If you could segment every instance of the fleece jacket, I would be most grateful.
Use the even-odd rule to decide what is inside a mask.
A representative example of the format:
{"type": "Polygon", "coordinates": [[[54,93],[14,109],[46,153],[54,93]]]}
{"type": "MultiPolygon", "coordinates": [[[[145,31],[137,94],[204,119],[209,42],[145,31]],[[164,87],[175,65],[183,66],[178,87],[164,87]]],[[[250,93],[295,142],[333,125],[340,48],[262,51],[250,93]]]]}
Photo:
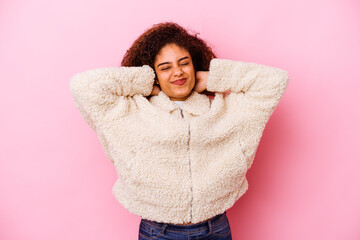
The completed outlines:
{"type": "Polygon", "coordinates": [[[113,194],[123,207],[132,213],[148,220],[173,224],[198,223],[223,212],[232,207],[248,188],[246,173],[252,164],[261,137],[266,124],[285,91],[288,84],[288,74],[285,70],[258,64],[216,58],[211,60],[207,82],[207,91],[216,92],[213,100],[203,94],[193,91],[185,101],[181,109],[161,90],[157,96],[150,96],[154,84],[155,72],[149,65],[138,67],[109,67],[90,70],[76,74],[70,80],[70,87],[75,103],[84,119],[97,134],[107,157],[114,164],[118,177],[113,187],[113,194]]]}

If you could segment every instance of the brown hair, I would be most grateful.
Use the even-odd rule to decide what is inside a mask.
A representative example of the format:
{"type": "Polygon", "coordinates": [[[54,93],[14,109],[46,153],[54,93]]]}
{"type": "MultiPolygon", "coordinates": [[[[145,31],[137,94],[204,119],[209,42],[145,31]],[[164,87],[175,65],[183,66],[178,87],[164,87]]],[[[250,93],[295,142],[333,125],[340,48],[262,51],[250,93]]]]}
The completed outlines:
{"type": "Polygon", "coordinates": [[[170,43],[174,43],[188,51],[191,55],[195,71],[208,71],[211,59],[216,58],[216,57],[212,50],[205,41],[197,37],[197,34],[193,35],[189,34],[186,29],[175,23],[171,22],[165,22],[154,25],[137,38],[130,48],[126,52],[120,66],[127,66],[125,67],[148,65],[154,69],[154,62],[156,56],[162,47],[170,43]]]}

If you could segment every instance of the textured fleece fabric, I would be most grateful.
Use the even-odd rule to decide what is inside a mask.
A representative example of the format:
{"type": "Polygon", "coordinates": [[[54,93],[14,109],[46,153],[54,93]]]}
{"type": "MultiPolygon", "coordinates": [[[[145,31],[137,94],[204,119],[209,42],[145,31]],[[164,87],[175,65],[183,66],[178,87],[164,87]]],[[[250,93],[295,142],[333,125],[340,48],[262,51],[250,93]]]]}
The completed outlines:
{"type": "Polygon", "coordinates": [[[216,93],[213,99],[193,91],[184,103],[182,115],[179,106],[175,103],[162,91],[156,96],[150,96],[153,87],[155,74],[151,66],[133,67],[112,67],[90,70],[74,75],[69,84],[77,107],[86,121],[97,133],[107,156],[113,163],[119,176],[113,187],[113,193],[119,202],[130,212],[148,220],[176,224],[201,222],[227,210],[244,194],[249,186],[245,176],[252,163],[265,126],[288,85],[288,73],[281,69],[253,63],[247,63],[223,59],[213,59],[210,63],[209,73],[207,81],[207,90],[216,93]],[[229,94],[222,93],[231,90],[229,94]]]}

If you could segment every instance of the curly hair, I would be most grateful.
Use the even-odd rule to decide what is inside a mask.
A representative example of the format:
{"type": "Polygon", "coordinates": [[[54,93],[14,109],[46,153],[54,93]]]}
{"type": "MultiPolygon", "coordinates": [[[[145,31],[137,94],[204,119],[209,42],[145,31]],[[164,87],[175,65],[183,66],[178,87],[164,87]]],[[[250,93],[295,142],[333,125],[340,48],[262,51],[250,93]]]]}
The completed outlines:
{"type": "Polygon", "coordinates": [[[135,40],[131,47],[127,50],[121,63],[121,66],[127,66],[125,67],[148,65],[154,69],[154,64],[155,58],[163,46],[172,43],[174,43],[188,51],[191,55],[195,71],[208,71],[211,59],[216,58],[215,54],[205,41],[197,37],[197,34],[193,35],[189,34],[186,29],[175,23],[171,22],[165,22],[153,25],[135,40]]]}

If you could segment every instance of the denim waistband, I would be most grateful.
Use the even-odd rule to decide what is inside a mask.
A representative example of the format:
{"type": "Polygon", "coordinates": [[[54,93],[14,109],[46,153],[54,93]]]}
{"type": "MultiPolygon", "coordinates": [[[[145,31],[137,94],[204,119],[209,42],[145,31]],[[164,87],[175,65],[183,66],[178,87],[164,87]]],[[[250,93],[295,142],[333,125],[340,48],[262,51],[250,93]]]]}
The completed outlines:
{"type": "Polygon", "coordinates": [[[166,224],[168,229],[180,230],[181,229],[191,229],[204,227],[209,226],[209,221],[213,224],[217,222],[220,218],[226,215],[226,210],[224,213],[220,214],[217,215],[203,222],[187,225],[179,225],[167,223],[162,223],[145,219],[141,219],[144,221],[149,224],[154,226],[160,228],[165,224],[166,224]]]}

